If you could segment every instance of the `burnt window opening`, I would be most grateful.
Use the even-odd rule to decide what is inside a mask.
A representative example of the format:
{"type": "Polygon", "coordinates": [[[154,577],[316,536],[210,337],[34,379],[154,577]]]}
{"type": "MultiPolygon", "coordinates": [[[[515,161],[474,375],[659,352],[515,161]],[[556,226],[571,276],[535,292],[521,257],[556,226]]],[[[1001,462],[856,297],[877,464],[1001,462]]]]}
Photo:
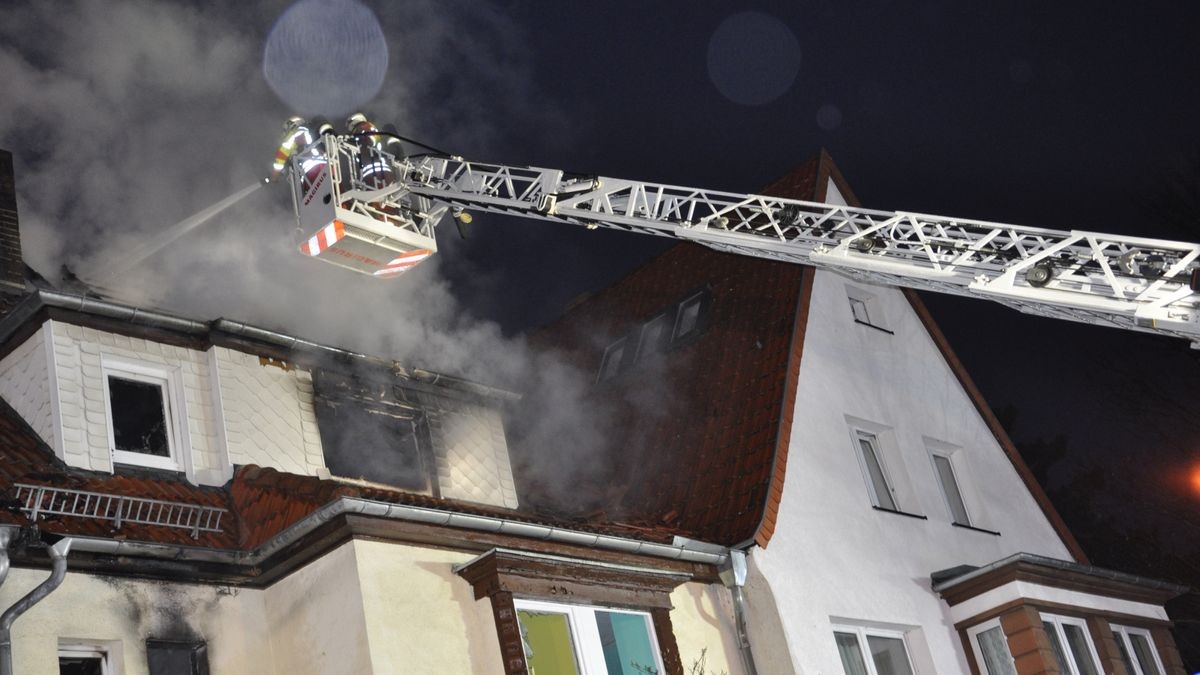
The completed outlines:
{"type": "Polygon", "coordinates": [[[209,675],[207,648],[205,642],[184,642],[157,640],[148,640],[146,644],[147,649],[148,671],[150,675],[209,675]]]}
{"type": "Polygon", "coordinates": [[[123,378],[111,375],[107,377],[113,432],[114,450],[162,457],[171,457],[164,399],[164,387],[160,384],[123,378]]]}
{"type": "Polygon", "coordinates": [[[60,647],[58,660],[59,666],[59,675],[109,675],[111,671],[107,652],[99,648],[95,648],[79,646],[60,647]]]}
{"type": "Polygon", "coordinates": [[[430,465],[426,458],[430,444],[427,420],[423,411],[397,398],[391,386],[320,370],[314,376],[315,408],[327,468],[336,476],[368,480],[412,491],[433,492],[430,465]]]}

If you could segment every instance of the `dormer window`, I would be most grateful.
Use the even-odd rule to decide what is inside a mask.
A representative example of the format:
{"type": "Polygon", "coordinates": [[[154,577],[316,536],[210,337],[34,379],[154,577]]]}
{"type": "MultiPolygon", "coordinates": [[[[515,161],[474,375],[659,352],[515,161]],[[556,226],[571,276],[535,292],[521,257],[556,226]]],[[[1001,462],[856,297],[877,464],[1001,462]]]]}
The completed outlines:
{"type": "Polygon", "coordinates": [[[673,337],[677,340],[686,336],[698,329],[700,321],[701,307],[704,297],[704,293],[698,293],[681,303],[677,317],[673,337]]]}
{"type": "Polygon", "coordinates": [[[110,449],[115,463],[178,471],[182,470],[179,431],[176,424],[178,414],[173,405],[175,388],[171,370],[146,364],[106,359],[102,360],[110,449]]]}

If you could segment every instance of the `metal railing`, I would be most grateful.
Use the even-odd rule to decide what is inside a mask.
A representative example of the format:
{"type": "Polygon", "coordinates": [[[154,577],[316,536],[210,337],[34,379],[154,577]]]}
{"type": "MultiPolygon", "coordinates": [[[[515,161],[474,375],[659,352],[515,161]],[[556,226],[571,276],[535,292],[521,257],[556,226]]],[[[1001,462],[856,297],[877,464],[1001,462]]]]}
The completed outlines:
{"type": "Polygon", "coordinates": [[[14,485],[17,500],[21,503],[21,509],[35,523],[42,515],[61,515],[112,521],[114,528],[120,529],[125,522],[190,530],[192,538],[198,538],[200,532],[221,532],[221,519],[227,510],[221,508],[161,500],[45,486],[18,483],[14,485]]]}

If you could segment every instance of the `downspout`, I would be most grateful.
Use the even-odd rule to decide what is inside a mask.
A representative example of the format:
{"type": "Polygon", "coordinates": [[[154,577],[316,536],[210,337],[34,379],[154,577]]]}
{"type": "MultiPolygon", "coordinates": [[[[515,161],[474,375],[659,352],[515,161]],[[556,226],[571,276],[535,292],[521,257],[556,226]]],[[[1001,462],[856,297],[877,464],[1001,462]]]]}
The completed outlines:
{"type": "MultiPolygon", "coordinates": [[[[64,538],[50,548],[49,553],[52,560],[52,569],[49,577],[6,610],[0,617],[0,675],[13,675],[11,632],[11,628],[15,620],[47,596],[59,586],[65,578],[67,567],[66,557],[72,542],[71,538],[64,538]]],[[[6,547],[5,546],[3,567],[6,575],[9,564],[6,547]]]]}
{"type": "Polygon", "coordinates": [[[745,551],[731,548],[728,552],[727,560],[722,564],[719,574],[723,583],[730,590],[733,602],[737,638],[742,659],[747,675],[758,675],[754,661],[748,634],[746,615],[746,603],[743,589],[747,579],[747,564],[745,551]]]}

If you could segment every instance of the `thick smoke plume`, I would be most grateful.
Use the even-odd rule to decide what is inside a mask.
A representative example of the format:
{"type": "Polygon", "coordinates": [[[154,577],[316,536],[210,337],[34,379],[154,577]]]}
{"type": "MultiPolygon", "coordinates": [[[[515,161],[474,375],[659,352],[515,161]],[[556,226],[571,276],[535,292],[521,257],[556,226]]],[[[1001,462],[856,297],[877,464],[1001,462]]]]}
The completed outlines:
{"type": "MultiPolygon", "coordinates": [[[[28,263],[54,281],[64,263],[89,281],[86,271],[109,269],[154,235],[266,175],[284,118],[292,113],[273,94],[262,76],[263,40],[287,3],[212,2],[192,4],[121,0],[100,3],[79,0],[60,3],[21,2],[7,6],[0,30],[0,145],[15,152],[23,244],[28,263]]],[[[554,441],[555,461],[568,468],[591,456],[602,411],[579,412],[578,403],[590,377],[530,351],[521,340],[504,336],[497,325],[476,319],[456,299],[442,265],[453,265],[456,276],[486,275],[470,267],[451,231],[442,233],[442,253],[399,280],[384,283],[305,259],[295,251],[292,216],[282,184],[261,191],[126,273],[104,280],[102,291],[123,302],[153,306],[201,318],[231,317],[396,360],[402,363],[521,390],[540,387],[550,406],[539,411],[534,436],[554,441]]],[[[379,95],[365,107],[379,123],[393,122],[406,134],[477,156],[504,157],[518,138],[563,138],[566,130],[549,99],[535,87],[520,32],[499,8],[473,2],[418,1],[373,5],[388,39],[390,68],[379,95]]]]}

